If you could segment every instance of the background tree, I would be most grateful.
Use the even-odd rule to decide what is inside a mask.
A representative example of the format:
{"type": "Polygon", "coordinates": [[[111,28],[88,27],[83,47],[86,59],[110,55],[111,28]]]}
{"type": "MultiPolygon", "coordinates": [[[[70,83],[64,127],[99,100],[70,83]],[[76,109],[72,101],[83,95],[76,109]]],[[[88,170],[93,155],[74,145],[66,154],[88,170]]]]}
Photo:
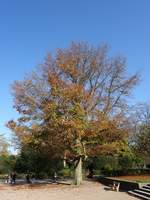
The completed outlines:
{"type": "Polygon", "coordinates": [[[126,63],[124,58],[120,57],[109,58],[108,53],[108,49],[106,45],[100,46],[96,48],[86,43],[72,43],[68,49],[58,49],[54,56],[49,54],[39,71],[33,72],[31,76],[27,77],[22,81],[18,81],[14,82],[13,86],[14,106],[21,116],[16,122],[12,120],[7,125],[13,130],[18,137],[21,144],[29,143],[39,150],[51,152],[58,156],[62,157],[67,150],[67,158],[74,161],[75,173],[75,182],[78,186],[82,180],[82,161],[88,155],[94,155],[102,153],[109,154],[117,153],[119,150],[125,151],[126,147],[126,139],[128,130],[125,129],[123,125],[124,118],[123,113],[127,106],[127,98],[138,81],[138,75],[127,76],[126,71],[126,63]]]}
{"type": "Polygon", "coordinates": [[[0,137],[0,172],[1,174],[5,174],[10,172],[14,169],[15,165],[15,156],[11,155],[9,151],[10,144],[9,143],[4,136],[4,135],[1,134],[0,137]]]}
{"type": "Polygon", "coordinates": [[[141,127],[140,125],[139,131],[135,138],[135,145],[134,147],[137,152],[140,156],[144,158],[144,159],[147,164],[150,163],[150,125],[142,125],[141,127]]]}
{"type": "Polygon", "coordinates": [[[8,148],[9,144],[8,143],[2,134],[0,136],[0,155],[4,154],[8,154],[8,148]]]}
{"type": "Polygon", "coordinates": [[[132,122],[132,124],[133,130],[132,128],[133,133],[130,141],[131,145],[131,146],[139,157],[143,158],[145,162],[150,163],[150,151],[149,153],[150,145],[150,102],[146,102],[144,103],[139,103],[132,108],[131,111],[130,118],[132,122]]]}
{"type": "Polygon", "coordinates": [[[35,177],[39,178],[49,176],[49,177],[54,175],[54,172],[62,170],[63,164],[62,160],[54,158],[51,156],[44,153],[38,151],[34,148],[31,148],[30,144],[29,146],[23,147],[22,148],[20,153],[16,156],[15,171],[19,173],[31,173],[36,176],[35,177]]]}

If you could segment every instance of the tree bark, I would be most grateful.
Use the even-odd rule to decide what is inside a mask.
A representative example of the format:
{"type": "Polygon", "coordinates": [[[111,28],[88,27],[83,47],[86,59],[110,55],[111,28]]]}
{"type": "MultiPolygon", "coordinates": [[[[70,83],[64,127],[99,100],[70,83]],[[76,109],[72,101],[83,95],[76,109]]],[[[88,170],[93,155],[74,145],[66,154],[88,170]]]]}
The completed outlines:
{"type": "Polygon", "coordinates": [[[64,159],[63,162],[63,166],[65,169],[66,165],[66,159],[64,159]]]}
{"type": "Polygon", "coordinates": [[[64,169],[66,166],[66,153],[64,153],[63,163],[64,169]]]}
{"type": "Polygon", "coordinates": [[[82,180],[82,157],[80,156],[78,161],[77,162],[76,166],[75,167],[75,185],[79,186],[81,184],[82,180]]]}

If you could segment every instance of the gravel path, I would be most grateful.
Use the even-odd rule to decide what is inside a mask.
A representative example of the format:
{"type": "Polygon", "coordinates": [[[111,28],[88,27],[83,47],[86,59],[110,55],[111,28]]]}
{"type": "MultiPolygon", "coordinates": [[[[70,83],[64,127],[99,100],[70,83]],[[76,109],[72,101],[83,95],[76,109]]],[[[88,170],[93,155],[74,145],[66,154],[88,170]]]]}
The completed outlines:
{"type": "Polygon", "coordinates": [[[35,186],[22,185],[18,186],[7,186],[3,184],[0,184],[0,200],[135,200],[138,199],[131,196],[130,197],[127,193],[121,192],[117,192],[105,190],[105,186],[104,186],[99,183],[93,182],[89,182],[85,181],[80,187],[70,186],[52,184],[35,186]]]}

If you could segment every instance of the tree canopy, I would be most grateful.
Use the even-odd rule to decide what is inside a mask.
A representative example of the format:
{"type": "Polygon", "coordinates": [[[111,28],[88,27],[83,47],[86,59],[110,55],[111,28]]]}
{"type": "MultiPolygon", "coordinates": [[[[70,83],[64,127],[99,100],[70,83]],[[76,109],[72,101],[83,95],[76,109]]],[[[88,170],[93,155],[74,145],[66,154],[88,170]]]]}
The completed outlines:
{"type": "MultiPolygon", "coordinates": [[[[16,121],[10,120],[7,125],[16,135],[19,139],[21,146],[29,145],[42,152],[51,155],[63,157],[65,155],[69,158],[75,160],[75,169],[82,159],[89,155],[94,155],[102,153],[107,154],[113,154],[119,151],[125,151],[126,147],[126,140],[128,131],[123,125],[125,118],[123,113],[127,106],[127,98],[130,94],[133,88],[138,83],[139,77],[137,73],[129,77],[126,72],[126,63],[125,58],[120,57],[110,57],[108,53],[108,49],[107,45],[95,47],[91,46],[87,43],[82,42],[80,43],[72,43],[67,49],[58,49],[54,55],[48,54],[44,62],[39,69],[21,81],[15,81],[12,87],[12,91],[14,98],[14,108],[19,112],[20,116],[16,121]]],[[[78,172],[82,170],[78,168],[78,172]]],[[[78,183],[80,184],[80,179],[78,183]]]]}

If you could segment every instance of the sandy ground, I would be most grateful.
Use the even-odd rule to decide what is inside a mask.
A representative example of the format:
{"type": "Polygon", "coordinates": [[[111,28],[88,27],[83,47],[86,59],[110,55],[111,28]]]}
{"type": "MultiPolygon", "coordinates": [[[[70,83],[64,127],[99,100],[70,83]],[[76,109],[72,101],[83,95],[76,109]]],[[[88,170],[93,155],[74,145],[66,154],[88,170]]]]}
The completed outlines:
{"type": "Polygon", "coordinates": [[[36,186],[29,186],[25,185],[19,186],[8,186],[0,184],[0,200],[136,200],[137,198],[130,196],[126,193],[122,192],[118,192],[110,191],[106,190],[104,186],[99,183],[93,182],[84,182],[80,187],[70,186],[58,185],[52,184],[48,185],[36,186]]]}

